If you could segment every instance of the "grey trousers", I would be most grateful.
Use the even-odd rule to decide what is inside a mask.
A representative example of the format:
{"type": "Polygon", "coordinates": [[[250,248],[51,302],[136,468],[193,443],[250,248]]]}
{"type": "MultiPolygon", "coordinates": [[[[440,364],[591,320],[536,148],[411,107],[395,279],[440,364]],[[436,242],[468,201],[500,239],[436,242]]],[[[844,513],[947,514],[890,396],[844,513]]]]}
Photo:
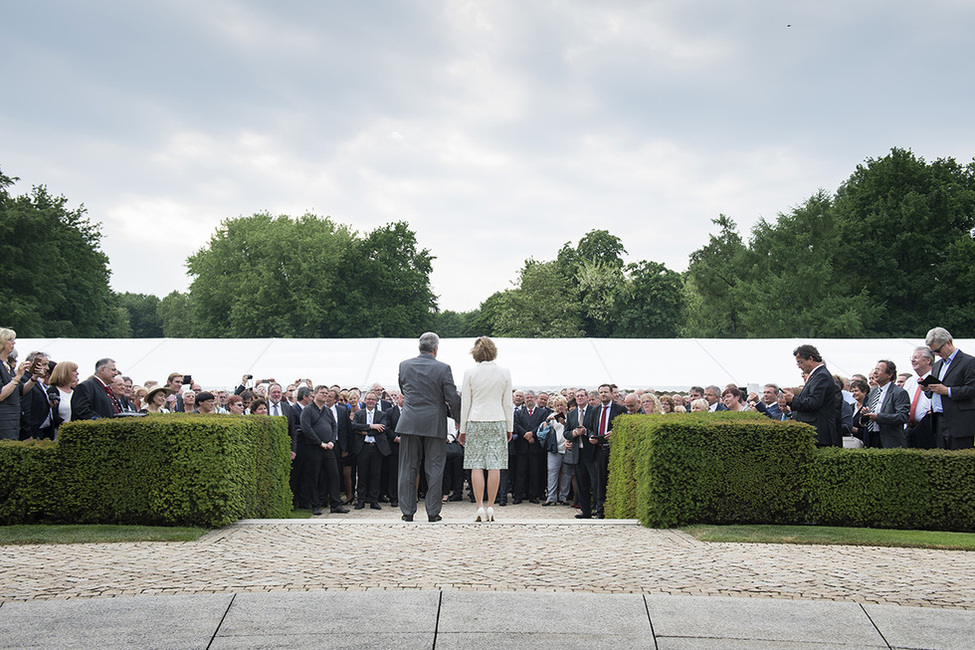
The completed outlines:
{"type": "Polygon", "coordinates": [[[414,515],[417,509],[417,480],[422,450],[427,482],[425,504],[428,517],[439,516],[442,506],[442,486],[446,457],[446,438],[401,434],[399,457],[399,474],[398,493],[400,510],[406,515],[414,515]]]}

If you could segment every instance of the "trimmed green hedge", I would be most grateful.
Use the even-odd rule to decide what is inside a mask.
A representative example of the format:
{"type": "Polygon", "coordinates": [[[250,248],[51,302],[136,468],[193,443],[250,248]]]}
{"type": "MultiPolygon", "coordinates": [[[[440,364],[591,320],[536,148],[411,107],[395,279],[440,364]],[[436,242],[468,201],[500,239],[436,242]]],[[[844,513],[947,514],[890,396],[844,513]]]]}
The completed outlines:
{"type": "Polygon", "coordinates": [[[957,451],[898,449],[882,450],[870,449],[848,450],[830,448],[818,450],[808,470],[807,487],[810,519],[821,525],[826,525],[975,532],[975,450],[957,451]]]}
{"type": "Polygon", "coordinates": [[[61,427],[57,443],[0,443],[0,523],[28,523],[39,520],[63,523],[98,523],[221,526],[245,517],[287,517],[291,510],[289,437],[285,420],[271,417],[170,414],[144,417],[72,422],[61,427]]]}
{"type": "Polygon", "coordinates": [[[846,449],[814,447],[814,428],[801,423],[772,421],[759,414],[718,413],[652,416],[622,416],[614,420],[606,512],[610,518],[638,518],[644,525],[664,528],[697,523],[720,524],[815,524],[932,530],[975,531],[975,451],[846,449]]]}

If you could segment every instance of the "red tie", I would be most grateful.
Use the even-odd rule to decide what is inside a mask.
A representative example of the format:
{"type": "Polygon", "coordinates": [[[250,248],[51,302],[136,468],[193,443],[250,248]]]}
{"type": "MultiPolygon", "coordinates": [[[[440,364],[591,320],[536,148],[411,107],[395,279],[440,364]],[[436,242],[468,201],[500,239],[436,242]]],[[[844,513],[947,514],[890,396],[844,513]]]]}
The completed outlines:
{"type": "Polygon", "coordinates": [[[529,417],[531,418],[533,415],[533,409],[529,409],[529,417]]]}
{"type": "Polygon", "coordinates": [[[601,414],[599,426],[599,435],[604,436],[606,432],[607,419],[607,415],[609,407],[608,406],[604,406],[601,414]]]}
{"type": "Polygon", "coordinates": [[[915,426],[916,424],[915,415],[916,417],[916,410],[919,399],[921,392],[921,387],[922,386],[918,385],[910,407],[909,426],[915,426]]]}
{"type": "Polygon", "coordinates": [[[121,413],[121,405],[119,401],[114,394],[113,390],[109,386],[105,385],[104,387],[113,404],[113,407],[116,413],[121,413]]]}

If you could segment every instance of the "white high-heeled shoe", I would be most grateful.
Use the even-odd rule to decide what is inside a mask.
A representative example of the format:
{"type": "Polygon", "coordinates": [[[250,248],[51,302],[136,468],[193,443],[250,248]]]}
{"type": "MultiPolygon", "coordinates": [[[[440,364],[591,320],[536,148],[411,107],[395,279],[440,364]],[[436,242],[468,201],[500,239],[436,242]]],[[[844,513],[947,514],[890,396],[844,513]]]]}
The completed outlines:
{"type": "Polygon", "coordinates": [[[483,507],[481,507],[476,511],[475,522],[479,522],[488,521],[487,516],[483,507]]]}
{"type": "Polygon", "coordinates": [[[494,511],[493,507],[488,507],[486,513],[486,521],[491,522],[495,521],[494,516],[494,511]]]}

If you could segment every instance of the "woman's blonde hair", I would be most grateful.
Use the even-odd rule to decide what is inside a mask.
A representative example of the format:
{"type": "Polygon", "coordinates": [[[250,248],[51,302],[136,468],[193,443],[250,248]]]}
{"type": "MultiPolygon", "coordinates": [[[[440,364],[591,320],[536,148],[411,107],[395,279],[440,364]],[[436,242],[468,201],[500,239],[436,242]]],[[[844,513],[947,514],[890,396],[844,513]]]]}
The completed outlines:
{"type": "Polygon", "coordinates": [[[0,348],[6,345],[7,342],[12,339],[16,339],[17,336],[15,331],[8,328],[4,328],[0,327],[0,348]]]}
{"type": "MultiPolygon", "coordinates": [[[[642,407],[643,403],[648,401],[653,404],[653,409],[651,414],[657,414],[662,412],[661,401],[659,397],[653,393],[644,393],[641,398],[640,402],[642,407]]],[[[646,412],[645,408],[644,410],[645,414],[646,412]]]]}
{"type": "Polygon", "coordinates": [[[72,373],[78,370],[78,365],[70,361],[63,361],[57,363],[51,374],[48,384],[57,387],[65,388],[69,386],[74,378],[72,373]]]}
{"type": "Polygon", "coordinates": [[[497,358],[497,347],[491,339],[485,336],[477,338],[471,352],[473,357],[476,362],[491,361],[497,358]]]}

